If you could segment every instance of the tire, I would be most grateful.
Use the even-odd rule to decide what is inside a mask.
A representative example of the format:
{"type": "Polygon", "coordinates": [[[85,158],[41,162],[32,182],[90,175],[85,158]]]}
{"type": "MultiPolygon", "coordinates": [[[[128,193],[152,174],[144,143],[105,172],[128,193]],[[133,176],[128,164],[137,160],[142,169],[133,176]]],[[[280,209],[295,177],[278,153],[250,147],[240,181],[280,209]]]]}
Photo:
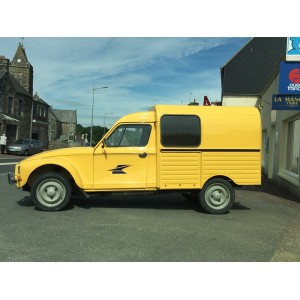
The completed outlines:
{"type": "Polygon", "coordinates": [[[28,156],[29,155],[29,151],[27,150],[24,151],[24,156],[28,156]]]}
{"type": "Polygon", "coordinates": [[[235,194],[233,186],[226,180],[220,178],[216,178],[210,180],[206,182],[201,191],[199,199],[200,204],[204,211],[208,213],[215,214],[223,214],[228,212],[232,206],[235,200],[235,194]]]}
{"type": "Polygon", "coordinates": [[[33,185],[31,189],[31,196],[34,203],[39,209],[46,211],[58,211],[63,209],[69,202],[72,194],[72,190],[70,182],[58,173],[47,173],[37,178],[33,185]]]}

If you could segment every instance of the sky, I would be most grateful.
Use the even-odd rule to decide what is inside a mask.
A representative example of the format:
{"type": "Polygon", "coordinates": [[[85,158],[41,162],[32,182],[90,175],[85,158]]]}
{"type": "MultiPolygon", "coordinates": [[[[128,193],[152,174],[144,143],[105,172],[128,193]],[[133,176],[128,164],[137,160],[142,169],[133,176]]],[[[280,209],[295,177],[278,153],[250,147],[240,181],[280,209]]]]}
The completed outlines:
{"type": "Polygon", "coordinates": [[[220,68],[228,62],[250,39],[245,37],[238,38],[214,37],[114,37],[23,37],[0,37],[0,54],[12,60],[20,42],[23,42],[27,57],[34,70],[33,89],[40,97],[55,109],[77,110],[77,123],[85,127],[91,125],[93,94],[94,86],[94,113],[93,124],[103,126],[105,117],[105,125],[111,127],[114,122],[125,114],[147,110],[155,104],[169,104],[186,105],[195,99],[202,105],[204,96],[208,96],[210,101],[221,101],[221,85],[220,68]]]}

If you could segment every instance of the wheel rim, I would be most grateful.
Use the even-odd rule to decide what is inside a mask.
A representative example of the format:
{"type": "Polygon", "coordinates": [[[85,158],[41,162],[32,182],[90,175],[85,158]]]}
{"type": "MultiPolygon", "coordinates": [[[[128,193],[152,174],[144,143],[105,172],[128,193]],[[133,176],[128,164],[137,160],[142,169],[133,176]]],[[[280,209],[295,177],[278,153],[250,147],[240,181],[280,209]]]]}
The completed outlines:
{"type": "Polygon", "coordinates": [[[230,201],[230,191],[225,186],[218,184],[214,184],[207,189],[205,194],[205,198],[206,202],[211,208],[216,209],[222,209],[227,206],[230,201]]]}
{"type": "Polygon", "coordinates": [[[37,188],[37,195],[36,195],[39,202],[45,206],[50,207],[52,207],[57,206],[63,202],[66,196],[66,188],[60,181],[53,179],[50,180],[46,180],[40,183],[37,188]]]}

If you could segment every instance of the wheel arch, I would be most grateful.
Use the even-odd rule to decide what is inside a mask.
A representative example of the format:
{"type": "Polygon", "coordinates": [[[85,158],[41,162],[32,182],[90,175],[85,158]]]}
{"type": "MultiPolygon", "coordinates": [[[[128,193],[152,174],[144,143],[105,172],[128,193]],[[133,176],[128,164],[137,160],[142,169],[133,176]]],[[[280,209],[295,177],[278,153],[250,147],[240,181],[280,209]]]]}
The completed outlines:
{"type": "Polygon", "coordinates": [[[82,181],[80,176],[77,170],[72,166],[71,165],[67,167],[66,166],[58,165],[60,164],[48,163],[50,164],[45,164],[38,167],[29,175],[26,185],[28,191],[31,188],[35,179],[42,175],[50,172],[54,172],[59,174],[63,176],[65,178],[76,184],[78,187],[82,186],[82,181]]]}
{"type": "Polygon", "coordinates": [[[227,181],[234,187],[239,187],[239,185],[234,182],[230,177],[223,175],[217,175],[213,176],[209,178],[203,182],[202,187],[207,183],[205,182],[207,182],[214,179],[219,179],[219,178],[227,181]]]}

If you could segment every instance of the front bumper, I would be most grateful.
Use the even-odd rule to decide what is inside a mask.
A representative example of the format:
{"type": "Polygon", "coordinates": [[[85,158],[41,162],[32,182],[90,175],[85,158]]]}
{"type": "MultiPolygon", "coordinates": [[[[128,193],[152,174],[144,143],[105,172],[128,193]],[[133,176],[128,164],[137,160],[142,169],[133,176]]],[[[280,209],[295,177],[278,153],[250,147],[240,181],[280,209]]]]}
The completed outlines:
{"type": "Polygon", "coordinates": [[[15,177],[14,173],[8,172],[8,181],[10,185],[14,184],[18,181],[15,179],[15,177]]]}
{"type": "Polygon", "coordinates": [[[6,148],[6,153],[8,154],[12,154],[21,155],[25,153],[21,150],[7,149],[6,148]]]}

